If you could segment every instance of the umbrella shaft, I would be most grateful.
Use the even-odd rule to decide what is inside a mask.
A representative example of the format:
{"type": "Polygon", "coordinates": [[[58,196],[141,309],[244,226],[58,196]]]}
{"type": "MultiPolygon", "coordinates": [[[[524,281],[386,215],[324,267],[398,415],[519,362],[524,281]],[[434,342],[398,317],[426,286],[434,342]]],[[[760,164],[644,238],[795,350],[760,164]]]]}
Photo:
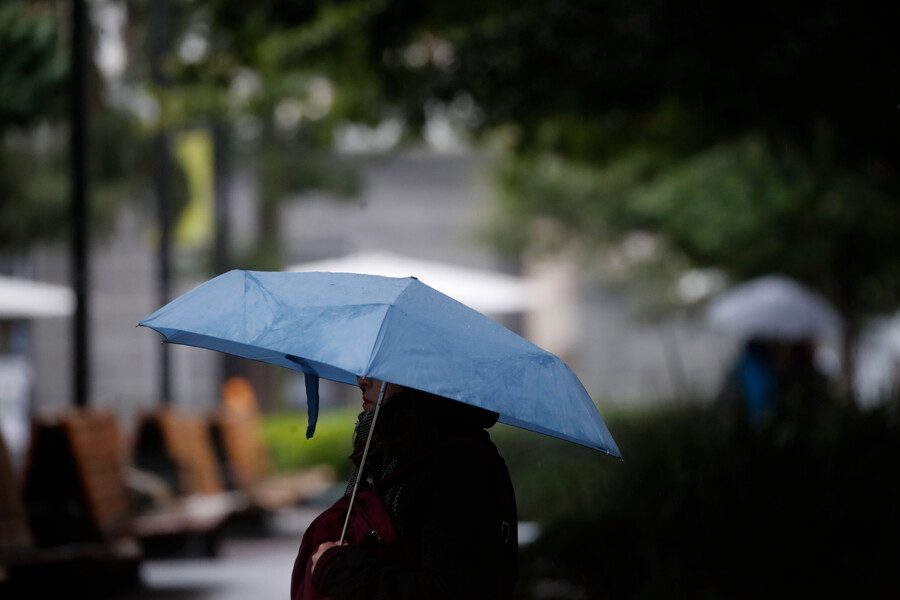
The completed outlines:
{"type": "Polygon", "coordinates": [[[373,417],[371,426],[369,430],[362,458],[361,459],[346,515],[339,543],[343,545],[352,509],[360,482],[363,476],[363,472],[372,438],[375,430],[378,414],[381,407],[387,383],[388,382],[382,381],[373,417]]]}

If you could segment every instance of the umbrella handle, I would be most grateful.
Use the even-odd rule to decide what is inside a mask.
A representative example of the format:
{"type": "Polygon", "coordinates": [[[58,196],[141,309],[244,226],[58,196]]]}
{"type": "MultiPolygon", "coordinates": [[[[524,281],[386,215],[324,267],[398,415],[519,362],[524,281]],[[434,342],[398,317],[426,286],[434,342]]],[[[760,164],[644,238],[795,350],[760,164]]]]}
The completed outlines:
{"type": "Polygon", "coordinates": [[[375,428],[379,411],[381,407],[387,383],[386,381],[382,381],[371,425],[368,434],[362,458],[361,459],[347,511],[340,539],[338,544],[343,545],[349,522],[351,512],[362,476],[368,452],[375,428]]]}

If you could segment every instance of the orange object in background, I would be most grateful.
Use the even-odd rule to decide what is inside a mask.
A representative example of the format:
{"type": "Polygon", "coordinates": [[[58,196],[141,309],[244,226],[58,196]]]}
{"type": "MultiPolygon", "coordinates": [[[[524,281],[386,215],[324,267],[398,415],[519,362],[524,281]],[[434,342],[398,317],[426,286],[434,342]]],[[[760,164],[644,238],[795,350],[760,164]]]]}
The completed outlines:
{"type": "Polygon", "coordinates": [[[255,394],[251,385],[247,379],[242,377],[232,377],[223,384],[223,406],[214,422],[218,427],[233,486],[245,489],[258,483],[270,475],[270,468],[267,449],[262,436],[260,414],[255,394]]]}
{"type": "Polygon", "coordinates": [[[325,492],[334,482],[335,475],[331,468],[324,466],[308,469],[301,472],[276,474],[272,472],[268,449],[263,435],[261,414],[253,388],[249,381],[242,377],[232,377],[223,384],[223,401],[219,410],[212,420],[213,437],[219,457],[223,464],[222,472],[229,489],[239,490],[247,496],[252,506],[265,511],[294,505],[325,492]]]}
{"type": "Polygon", "coordinates": [[[231,411],[259,413],[257,400],[252,386],[247,378],[235,376],[228,379],[223,385],[223,400],[226,410],[231,411]]]}

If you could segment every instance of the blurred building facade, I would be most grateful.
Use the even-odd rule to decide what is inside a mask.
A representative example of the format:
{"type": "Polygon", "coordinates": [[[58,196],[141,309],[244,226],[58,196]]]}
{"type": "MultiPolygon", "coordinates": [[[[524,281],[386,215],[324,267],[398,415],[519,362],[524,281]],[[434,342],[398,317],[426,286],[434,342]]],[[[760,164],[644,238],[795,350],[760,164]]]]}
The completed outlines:
{"type": "MultiPolygon", "coordinates": [[[[284,204],[281,217],[284,266],[365,251],[384,251],[414,258],[534,276],[543,308],[525,315],[503,315],[497,320],[562,356],[571,365],[600,405],[665,402],[713,395],[735,342],[708,331],[702,324],[681,316],[650,324],[635,319],[636,300],[567,263],[512,264],[495,256],[478,233],[490,210],[490,195],[483,179],[484,158],[470,154],[421,151],[381,157],[366,163],[362,196],[346,201],[313,194],[284,204]]],[[[90,312],[92,404],[118,411],[126,420],[159,406],[159,335],[136,325],[158,307],[155,211],[150,197],[144,203],[134,203],[120,212],[113,235],[92,243],[90,265],[92,285],[90,312]]],[[[67,319],[49,319],[32,323],[30,349],[34,365],[33,408],[41,412],[70,406],[70,325],[67,319]]],[[[211,407],[220,397],[221,358],[213,352],[172,346],[172,405],[190,410],[211,407]]],[[[231,187],[231,244],[237,251],[254,242],[255,186],[250,171],[235,171],[231,187]]],[[[69,267],[63,247],[34,250],[31,261],[34,279],[67,284],[69,267]]],[[[174,294],[183,293],[211,276],[202,269],[209,262],[190,252],[175,252],[174,294]]]]}

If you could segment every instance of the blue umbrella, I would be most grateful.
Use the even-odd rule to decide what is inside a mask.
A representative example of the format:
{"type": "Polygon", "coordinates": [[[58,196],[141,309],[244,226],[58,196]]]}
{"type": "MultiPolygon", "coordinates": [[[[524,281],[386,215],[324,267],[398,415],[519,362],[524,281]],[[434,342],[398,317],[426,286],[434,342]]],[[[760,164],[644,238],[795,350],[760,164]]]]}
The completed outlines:
{"type": "Polygon", "coordinates": [[[575,374],[558,357],[538,347],[476,311],[412,278],[392,278],[358,274],[311,272],[260,272],[235,270],[220,275],[167,304],[139,324],[161,332],[166,342],[206,348],[289,368],[306,374],[310,424],[307,435],[312,435],[318,410],[317,382],[319,377],[354,385],[359,375],[410,387],[499,413],[501,422],[595,448],[616,457],[622,457],[594,403],[575,374]]]}

